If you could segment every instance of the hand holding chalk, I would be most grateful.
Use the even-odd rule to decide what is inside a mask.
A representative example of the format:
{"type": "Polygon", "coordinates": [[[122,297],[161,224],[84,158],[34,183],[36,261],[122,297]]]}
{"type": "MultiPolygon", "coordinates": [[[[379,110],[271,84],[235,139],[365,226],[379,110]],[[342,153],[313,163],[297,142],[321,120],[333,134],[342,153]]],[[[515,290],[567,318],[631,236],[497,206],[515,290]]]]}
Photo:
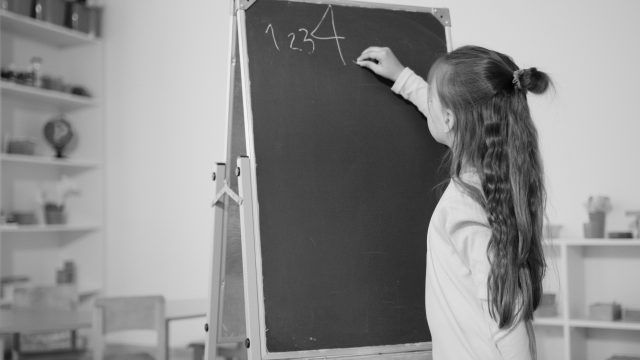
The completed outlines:
{"type": "Polygon", "coordinates": [[[363,51],[356,61],[356,64],[368,68],[376,74],[396,82],[398,77],[404,68],[404,67],[389,48],[383,47],[371,46],[363,51]]]}

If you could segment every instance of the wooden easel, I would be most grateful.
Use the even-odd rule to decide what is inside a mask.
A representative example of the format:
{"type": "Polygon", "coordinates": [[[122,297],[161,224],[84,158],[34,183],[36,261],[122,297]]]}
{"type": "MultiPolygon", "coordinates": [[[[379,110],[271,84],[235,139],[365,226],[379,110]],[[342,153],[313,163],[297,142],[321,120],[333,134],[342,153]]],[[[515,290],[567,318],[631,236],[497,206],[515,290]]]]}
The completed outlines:
{"type": "MultiPolygon", "coordinates": [[[[217,344],[242,341],[247,350],[248,359],[276,358],[266,352],[266,342],[264,318],[261,313],[264,309],[261,303],[262,279],[258,278],[262,268],[261,255],[256,253],[260,245],[258,219],[258,211],[255,154],[253,134],[251,93],[249,89],[248,70],[248,56],[246,42],[245,11],[258,0],[230,0],[230,26],[229,57],[227,85],[228,89],[227,108],[227,146],[226,163],[218,163],[212,177],[215,187],[213,204],[214,210],[214,231],[210,288],[210,302],[205,349],[205,360],[215,360],[217,344]],[[221,339],[225,288],[225,256],[227,252],[227,209],[230,202],[239,204],[240,214],[246,332],[243,338],[221,339]],[[234,114],[234,92],[236,85],[236,66],[241,70],[242,101],[244,125],[244,134],[246,138],[246,155],[232,160],[231,144],[232,140],[231,129],[234,121],[239,114],[234,114]],[[233,176],[237,176],[239,192],[235,192],[230,185],[233,176]],[[236,168],[229,165],[236,160],[236,168]]],[[[423,347],[408,347],[406,353],[401,352],[372,354],[371,349],[365,349],[361,352],[355,351],[348,356],[342,355],[337,357],[344,359],[423,359],[428,358],[429,351],[423,347]]],[[[314,358],[332,358],[337,356],[329,352],[321,354],[313,354],[314,358]]],[[[448,12],[446,12],[446,38],[451,39],[448,12]]],[[[307,358],[306,354],[296,354],[296,358],[302,357],[307,358]]],[[[447,46],[450,51],[450,43],[449,39],[447,46]]]]}
{"type": "MultiPolygon", "coordinates": [[[[213,203],[214,211],[214,234],[212,252],[212,260],[210,290],[210,305],[208,313],[208,323],[204,326],[207,333],[205,348],[205,360],[215,360],[217,346],[222,342],[236,342],[243,339],[247,349],[249,359],[261,359],[260,346],[250,347],[251,336],[241,339],[220,339],[224,305],[225,283],[225,261],[227,232],[225,226],[228,214],[225,210],[230,200],[236,203],[240,206],[241,211],[244,288],[245,307],[252,309],[251,313],[246,313],[247,335],[259,336],[259,324],[254,320],[258,318],[256,306],[258,299],[256,286],[247,286],[256,284],[255,251],[253,240],[253,226],[254,202],[252,178],[254,167],[248,157],[237,158],[237,167],[232,175],[226,163],[217,163],[211,179],[215,182],[215,191],[213,203]],[[238,195],[229,186],[231,176],[238,176],[240,180],[238,195]]],[[[228,74],[227,83],[228,92],[227,107],[227,161],[231,162],[231,127],[234,120],[233,106],[235,79],[235,70],[240,58],[244,56],[238,43],[238,21],[237,16],[238,10],[244,10],[251,6],[256,0],[230,0],[230,30],[228,74]]],[[[250,111],[250,102],[244,97],[243,108],[246,116],[250,111]]],[[[245,125],[245,135],[249,135],[245,125]]]]}

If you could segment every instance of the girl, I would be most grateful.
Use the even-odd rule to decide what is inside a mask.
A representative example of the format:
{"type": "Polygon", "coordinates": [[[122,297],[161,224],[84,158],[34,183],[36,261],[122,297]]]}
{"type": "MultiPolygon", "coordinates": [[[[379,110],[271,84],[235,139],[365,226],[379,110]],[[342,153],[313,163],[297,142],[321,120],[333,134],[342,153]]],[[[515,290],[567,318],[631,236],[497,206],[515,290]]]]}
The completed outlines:
{"type": "Polygon", "coordinates": [[[431,135],[439,142],[449,147],[450,181],[432,215],[427,234],[427,267],[425,301],[427,317],[432,335],[433,355],[434,360],[495,359],[536,359],[535,338],[531,322],[541,297],[543,278],[546,266],[541,244],[542,222],[546,197],[536,131],[532,121],[527,101],[527,93],[543,93],[551,83],[549,77],[535,68],[521,69],[506,55],[480,47],[466,46],[440,57],[430,69],[427,82],[402,65],[388,48],[369,47],[357,58],[357,64],[395,82],[391,89],[413,103],[426,116],[431,135]]]}

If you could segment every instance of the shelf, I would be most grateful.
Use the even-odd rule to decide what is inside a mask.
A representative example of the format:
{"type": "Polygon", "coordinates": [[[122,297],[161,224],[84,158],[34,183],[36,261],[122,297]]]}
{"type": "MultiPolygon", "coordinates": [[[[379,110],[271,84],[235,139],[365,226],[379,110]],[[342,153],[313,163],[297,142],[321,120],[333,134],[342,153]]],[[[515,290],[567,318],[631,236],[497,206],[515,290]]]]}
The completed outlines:
{"type": "Polygon", "coordinates": [[[640,246],[640,239],[586,239],[582,238],[570,239],[553,239],[545,240],[544,245],[557,246],[562,245],[571,246],[640,246]]]}
{"type": "Polygon", "coordinates": [[[567,322],[562,318],[536,318],[534,321],[534,325],[539,326],[556,326],[560,327],[566,324],[572,327],[577,328],[609,329],[614,330],[633,330],[640,331],[640,322],[634,322],[621,320],[619,321],[603,321],[584,319],[572,319],[567,322]]]}
{"type": "Polygon", "coordinates": [[[97,102],[91,98],[65,93],[57,91],[42,89],[30,86],[22,85],[6,81],[0,81],[0,87],[2,91],[2,95],[10,96],[18,99],[39,102],[45,104],[53,105],[58,107],[62,110],[70,110],[93,106],[97,105],[97,102]]]}
{"type": "Polygon", "coordinates": [[[551,318],[539,317],[535,319],[533,323],[534,325],[547,326],[563,326],[565,321],[561,318],[551,318]]]}
{"type": "Polygon", "coordinates": [[[571,327],[582,328],[606,329],[621,330],[633,330],[640,331],[640,322],[633,322],[621,320],[622,321],[606,321],[573,319],[568,321],[571,327]]]}
{"type": "Polygon", "coordinates": [[[53,24],[37,20],[4,10],[0,10],[0,21],[2,30],[29,38],[39,42],[61,48],[84,45],[95,44],[101,41],[94,36],[53,24]]]}
{"type": "Polygon", "coordinates": [[[61,232],[74,232],[95,231],[99,230],[99,226],[91,225],[79,225],[75,224],[59,225],[44,225],[40,224],[36,225],[11,225],[5,224],[0,226],[0,233],[38,233],[61,232]]]}
{"type": "Polygon", "coordinates": [[[3,163],[12,164],[16,164],[39,165],[60,167],[75,168],[81,169],[84,168],[96,168],[100,165],[98,162],[92,161],[73,159],[59,159],[50,157],[26,155],[6,154],[1,154],[0,159],[3,163]]]}

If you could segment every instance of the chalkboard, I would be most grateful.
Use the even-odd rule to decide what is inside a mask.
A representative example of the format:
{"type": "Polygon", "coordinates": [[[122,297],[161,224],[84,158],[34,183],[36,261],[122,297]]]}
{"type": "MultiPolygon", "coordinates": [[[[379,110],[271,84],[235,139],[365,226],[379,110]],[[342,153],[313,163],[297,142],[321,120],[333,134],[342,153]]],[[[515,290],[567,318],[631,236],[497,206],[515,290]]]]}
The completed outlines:
{"type": "Polygon", "coordinates": [[[389,83],[353,63],[358,55],[369,45],[390,46],[404,64],[424,77],[437,57],[447,51],[444,25],[427,10],[346,3],[315,3],[273,0],[257,0],[245,13],[245,25],[251,113],[248,150],[255,155],[259,229],[263,311],[267,352],[286,352],[424,343],[431,340],[425,313],[426,234],[430,218],[439,198],[436,186],[444,181],[446,172],[441,165],[445,148],[431,139],[425,118],[409,103],[391,92],[389,83]]]}

